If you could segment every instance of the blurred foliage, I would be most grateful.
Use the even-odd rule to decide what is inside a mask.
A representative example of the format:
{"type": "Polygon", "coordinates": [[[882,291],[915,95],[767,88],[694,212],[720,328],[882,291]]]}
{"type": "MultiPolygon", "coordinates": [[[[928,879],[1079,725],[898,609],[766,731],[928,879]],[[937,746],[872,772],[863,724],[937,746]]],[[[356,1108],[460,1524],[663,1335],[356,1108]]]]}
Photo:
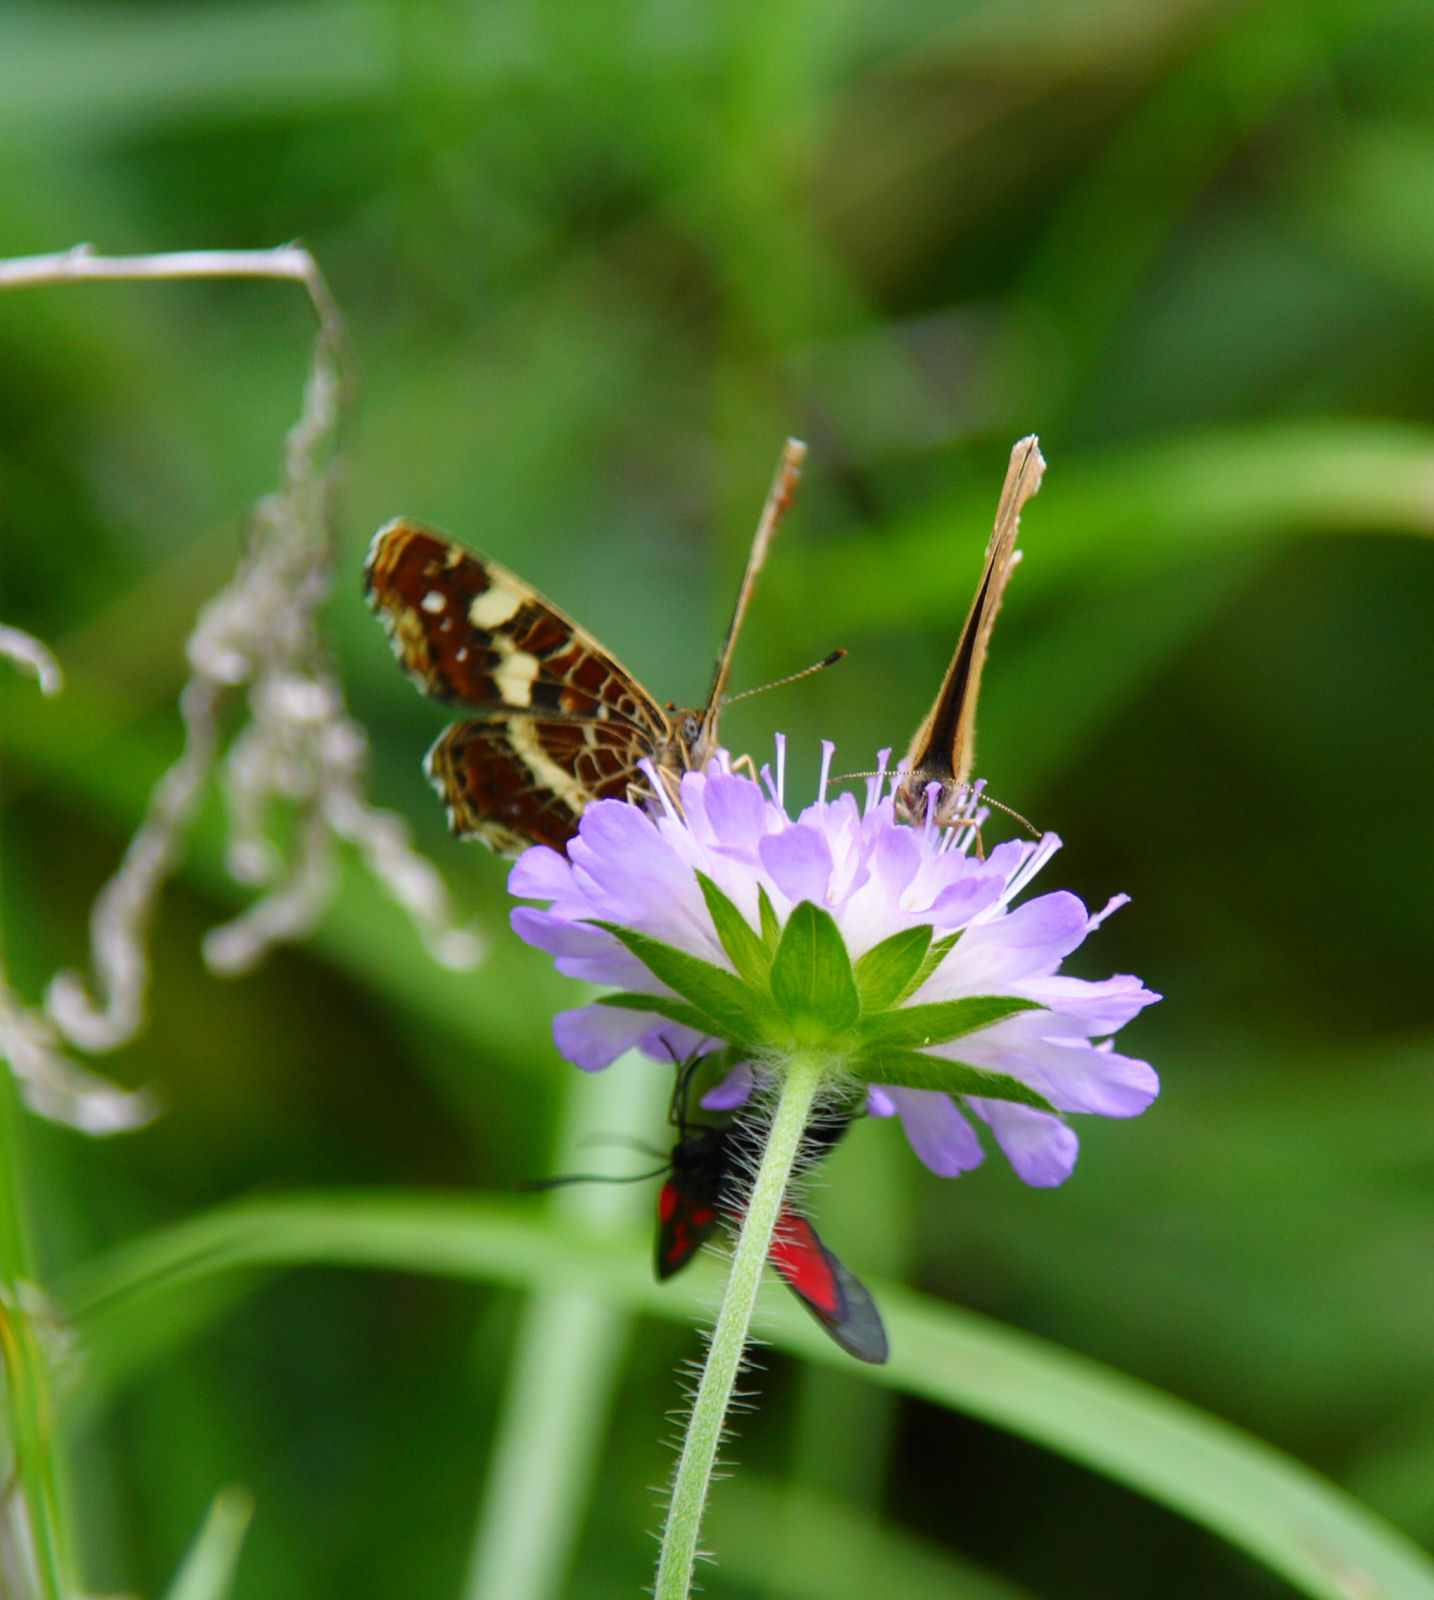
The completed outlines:
{"type": "MultiPolygon", "coordinates": [[[[434,969],[408,926],[356,872],[314,942],[231,984],[204,972],[197,938],[233,906],[210,826],[157,926],[153,1027],[105,1066],[162,1091],[170,1110],[150,1131],[103,1146],[30,1122],[25,1153],[37,1250],[47,1279],[146,1229],[257,1189],[391,1183],[498,1190],[548,1169],[566,1081],[547,1028],[571,989],[503,933],[503,865],[449,841],[417,760],[443,718],[412,692],[359,599],[358,572],[369,531],[396,513],[425,518],[516,567],[592,628],[664,700],[699,696],[781,438],[809,439],[808,481],[758,594],[738,662],[738,689],[848,647],[842,667],[734,710],[725,733],[757,753],[787,730],[801,793],[829,736],[848,770],[905,741],[933,694],[967,603],[1011,441],[1036,430],[1050,464],[988,667],[978,764],[995,794],[1068,840],[1052,873],[1097,906],[1118,889],[1135,897],[1081,956],[1085,975],[1134,969],[1169,997],[1127,1037],[1163,1073],[1163,1098],[1134,1125],[1082,1125],[1084,1156],[1065,1189],[1026,1191],[995,1163],[953,1185],[923,1173],[889,1127],[862,1127],[832,1161],[820,1215],[843,1256],[1102,1359],[1251,1428],[1359,1492],[1417,1539],[1434,1540],[1434,812],[1434,557],[1434,436],[1434,12],[1416,0],[826,0],[639,5],[621,0],[309,0],[0,4],[0,254],[266,245],[302,235],[331,278],[367,375],[328,633],[373,744],[372,790],[406,814],[497,948],[470,978],[434,969]]],[[[1,678],[5,955],[27,996],[81,953],[88,909],[175,747],[185,635],[235,560],[246,506],[270,486],[303,376],[308,308],[279,285],[55,287],[0,297],[0,617],[49,641],[71,678],[57,702],[1,678]]],[[[255,1498],[236,1600],[458,1594],[520,1307],[510,1290],[315,1270],[279,1280],[133,1378],[73,1441],[74,1510],[91,1589],[162,1593],[218,1490],[242,1482],[255,1498]]],[[[839,1520],[915,1594],[1263,1596],[1278,1585],[1224,1545],[1083,1469],[972,1421],[774,1355],[734,1452],[745,1469],[714,1511],[712,1596],[804,1596],[839,1520]]],[[[646,1583],[684,1331],[646,1321],[627,1352],[569,1593],[600,1600],[646,1583]]]]}

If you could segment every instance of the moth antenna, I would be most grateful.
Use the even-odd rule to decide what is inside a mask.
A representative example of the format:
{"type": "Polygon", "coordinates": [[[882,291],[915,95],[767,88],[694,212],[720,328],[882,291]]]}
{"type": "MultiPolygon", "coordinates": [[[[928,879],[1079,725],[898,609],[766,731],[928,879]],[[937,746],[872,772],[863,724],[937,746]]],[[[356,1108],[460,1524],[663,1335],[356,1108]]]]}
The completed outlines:
{"type": "Polygon", "coordinates": [[[594,1133],[584,1138],[581,1142],[582,1148],[599,1147],[614,1147],[634,1150],[655,1159],[663,1159],[664,1152],[639,1139],[615,1134],[594,1133]]]}
{"type": "Polygon", "coordinates": [[[844,658],[847,653],[846,649],[836,649],[820,661],[789,675],[723,699],[720,706],[723,709],[745,699],[772,689],[788,685],[832,666],[844,658]]]}
{"type": "Polygon", "coordinates": [[[644,1182],[670,1171],[670,1162],[665,1162],[662,1166],[649,1172],[632,1175],[569,1174],[542,1179],[521,1180],[513,1186],[519,1192],[541,1192],[564,1186],[581,1183],[598,1183],[621,1184],[644,1182]]]}

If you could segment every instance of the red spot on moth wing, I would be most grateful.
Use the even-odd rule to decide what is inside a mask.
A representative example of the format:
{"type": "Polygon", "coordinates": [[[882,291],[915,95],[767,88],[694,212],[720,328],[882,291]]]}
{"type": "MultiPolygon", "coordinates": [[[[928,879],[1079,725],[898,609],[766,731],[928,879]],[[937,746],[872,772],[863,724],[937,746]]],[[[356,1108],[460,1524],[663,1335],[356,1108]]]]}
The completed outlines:
{"type": "Polygon", "coordinates": [[[790,1211],[782,1213],[775,1229],[769,1255],[770,1262],[789,1287],[825,1321],[838,1320],[846,1314],[845,1299],[834,1266],[834,1258],[830,1258],[810,1222],[790,1211]]]}
{"type": "Polygon", "coordinates": [[[714,1208],[693,1204],[691,1197],[684,1194],[672,1182],[663,1184],[659,1197],[659,1223],[655,1264],[656,1275],[659,1280],[666,1280],[688,1263],[715,1229],[718,1218],[714,1208]]]}
{"type": "Polygon", "coordinates": [[[869,1291],[820,1240],[811,1224],[794,1213],[784,1212],[779,1219],[769,1257],[774,1267],[838,1345],[855,1358],[875,1365],[888,1360],[888,1341],[879,1312],[869,1291]]]}

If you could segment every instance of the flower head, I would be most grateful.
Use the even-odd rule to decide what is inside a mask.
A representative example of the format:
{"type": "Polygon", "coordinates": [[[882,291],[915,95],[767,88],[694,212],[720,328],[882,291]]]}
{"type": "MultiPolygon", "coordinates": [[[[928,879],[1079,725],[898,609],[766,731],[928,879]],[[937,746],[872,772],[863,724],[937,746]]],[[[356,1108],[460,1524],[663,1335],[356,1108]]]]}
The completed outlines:
{"type": "Polygon", "coordinates": [[[664,1061],[700,1051],[723,1052],[731,1071],[703,1104],[738,1106],[795,1051],[823,1052],[839,1093],[864,1096],[869,1114],[900,1117],[915,1152],[934,1172],[953,1177],[984,1158],[972,1118],[985,1123],[1019,1175],[1033,1185],[1057,1185],[1071,1173],[1079,1144],[1064,1114],[1137,1115],[1159,1091],[1149,1065],[1114,1053],[1109,1037],[1156,997],[1131,975],[1091,982],[1060,975],[1060,964],[1124,897],[1093,917],[1077,897],[1061,890],[1011,905],[1060,846],[1057,837],[1002,843],[983,861],[969,852],[975,828],[912,827],[896,820],[885,772],[870,780],[864,808],[849,794],[824,798],[832,748],[826,745],[820,798],[793,820],[785,811],[780,740],[777,778],[764,769],[762,784],[733,771],[724,756],[680,779],[678,807],[653,775],[658,808],[605,800],[589,806],[567,856],[535,846],[516,862],[509,885],[516,897],[550,902],[548,908],[517,907],[511,921],[521,938],[553,954],[562,973],[620,990],[595,1004],[559,1014],[553,1028],[559,1050],[584,1070],[600,1070],[632,1046],[664,1061]]]}

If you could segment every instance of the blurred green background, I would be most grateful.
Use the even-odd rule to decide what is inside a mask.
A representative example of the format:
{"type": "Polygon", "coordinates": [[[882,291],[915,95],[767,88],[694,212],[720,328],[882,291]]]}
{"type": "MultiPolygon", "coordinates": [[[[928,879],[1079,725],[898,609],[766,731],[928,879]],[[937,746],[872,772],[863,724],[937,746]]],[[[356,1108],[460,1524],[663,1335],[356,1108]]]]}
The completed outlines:
{"type": "MultiPolygon", "coordinates": [[[[448,838],[418,761],[444,719],[400,675],[358,592],[366,539],[392,515],[419,516],[515,567],[588,625],[664,700],[700,698],[781,438],[809,440],[809,473],[752,609],[734,687],[763,682],[845,645],[841,667],[731,713],[731,745],[764,754],[784,728],[802,794],[827,736],[847,771],[906,741],[935,691],[971,593],[1010,443],[1035,430],[1049,461],[988,668],[977,761],[994,794],[1067,840],[1045,886],[1134,899],[1077,958],[1082,976],[1134,970],[1168,998],[1121,1037],[1162,1072],[1163,1097],[1134,1124],[1082,1123],[1083,1157],[1064,1189],[1027,1191],[996,1161],[954,1184],[927,1175],[889,1125],[857,1128],[818,1197],[825,1234],[857,1272],[891,1275],[1119,1366],[1242,1424],[1322,1469],[1425,1543],[1434,1538],[1434,550],[1434,10],[1420,0],[729,0],[78,4],[0,5],[0,256],[92,243],[109,252],[307,242],[328,274],[366,373],[327,633],[373,747],[371,792],[404,815],[497,949],[470,977],[433,969],[403,915],[356,889],[310,943],[231,983],[205,972],[197,940],[238,903],[205,830],[157,925],[152,1027],[105,1069],[161,1091],[169,1110],[150,1130],[102,1144],[31,1123],[27,1175],[42,1261],[52,1277],[134,1234],[250,1191],[381,1183],[500,1191],[548,1169],[567,1078],[548,1021],[575,993],[505,933],[504,865],[448,838]]],[[[72,679],[58,702],[5,675],[3,906],[9,968],[27,997],[82,954],[88,910],[177,745],[184,637],[237,558],[247,505],[272,485],[304,372],[311,319],[300,292],[279,285],[61,286],[0,297],[0,617],[48,640],[72,679]]],[[[458,1594],[520,1304],[515,1294],[407,1277],[311,1270],[276,1280],[116,1391],[74,1442],[88,1584],[159,1593],[217,1488],[246,1483],[259,1505],[236,1594],[275,1600],[458,1594]]],[[[779,1560],[778,1481],[864,1509],[908,1564],[892,1594],[1251,1597],[1290,1591],[1210,1535],[1077,1467],[979,1424],[772,1356],[741,1431],[709,1595],[827,1595],[801,1557],[779,1560]]],[[[686,1330],[644,1322],[629,1352],[567,1594],[599,1600],[648,1582],[686,1330]]]]}

